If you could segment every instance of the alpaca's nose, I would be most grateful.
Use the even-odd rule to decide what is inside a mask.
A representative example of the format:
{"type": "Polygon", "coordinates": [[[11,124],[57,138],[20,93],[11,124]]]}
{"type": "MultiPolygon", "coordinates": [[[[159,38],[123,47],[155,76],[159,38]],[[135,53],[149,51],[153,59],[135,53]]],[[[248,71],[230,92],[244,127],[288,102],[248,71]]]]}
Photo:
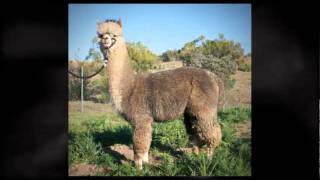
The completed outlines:
{"type": "Polygon", "coordinates": [[[110,45],[111,43],[111,39],[109,38],[105,39],[103,39],[102,42],[104,45],[110,45]]]}

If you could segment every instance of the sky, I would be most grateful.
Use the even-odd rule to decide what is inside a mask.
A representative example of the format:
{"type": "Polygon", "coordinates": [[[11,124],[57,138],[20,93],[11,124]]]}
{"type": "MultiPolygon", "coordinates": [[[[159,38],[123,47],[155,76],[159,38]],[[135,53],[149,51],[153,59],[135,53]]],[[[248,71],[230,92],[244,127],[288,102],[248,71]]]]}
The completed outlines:
{"type": "Polygon", "coordinates": [[[88,53],[89,48],[93,47],[91,40],[96,36],[96,22],[108,19],[117,19],[121,18],[123,27],[123,33],[124,37],[127,42],[141,42],[154,53],[159,55],[168,50],[178,49],[182,48],[184,44],[193,40],[202,35],[207,39],[213,40],[218,38],[218,34],[222,33],[226,39],[239,42],[246,53],[251,53],[251,4],[69,4],[68,15],[68,25],[69,59],[84,59],[88,53]]]}

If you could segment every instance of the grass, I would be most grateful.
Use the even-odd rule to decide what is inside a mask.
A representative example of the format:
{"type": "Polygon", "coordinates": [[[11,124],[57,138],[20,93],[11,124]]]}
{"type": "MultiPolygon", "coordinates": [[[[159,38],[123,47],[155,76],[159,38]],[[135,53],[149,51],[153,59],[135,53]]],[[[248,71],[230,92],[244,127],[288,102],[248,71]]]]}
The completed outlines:
{"type": "Polygon", "coordinates": [[[251,139],[247,137],[241,137],[237,138],[235,135],[235,124],[240,123],[249,122],[251,118],[251,111],[250,107],[232,107],[218,113],[223,133],[223,141],[220,147],[216,151],[212,158],[207,158],[205,154],[201,153],[199,155],[179,153],[175,149],[190,146],[189,142],[183,122],[182,118],[165,123],[155,123],[153,129],[153,137],[150,152],[152,156],[160,157],[161,161],[160,165],[145,165],[143,170],[140,171],[135,169],[132,161],[127,161],[121,162],[122,156],[110,150],[110,146],[117,144],[121,144],[126,145],[132,148],[131,127],[123,118],[112,112],[106,113],[88,112],[82,113],[74,111],[69,113],[69,150],[68,159],[69,167],[73,167],[77,164],[82,163],[94,164],[98,167],[107,167],[112,170],[105,172],[98,172],[94,175],[101,176],[251,176],[251,139]]]}

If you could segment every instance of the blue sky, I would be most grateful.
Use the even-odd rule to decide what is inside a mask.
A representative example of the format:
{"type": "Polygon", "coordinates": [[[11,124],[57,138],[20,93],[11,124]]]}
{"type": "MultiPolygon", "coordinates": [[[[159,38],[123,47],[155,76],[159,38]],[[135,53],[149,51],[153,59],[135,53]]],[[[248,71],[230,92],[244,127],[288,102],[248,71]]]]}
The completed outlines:
{"type": "Polygon", "coordinates": [[[185,43],[193,40],[203,34],[208,39],[217,39],[219,33],[223,33],[226,38],[240,43],[246,54],[251,52],[251,4],[69,4],[69,22],[68,26],[69,48],[69,59],[74,59],[75,55],[80,59],[84,59],[87,54],[89,49],[92,45],[91,40],[96,34],[96,22],[108,19],[117,19],[121,17],[123,26],[123,30],[124,36],[127,42],[141,42],[152,51],[158,55],[169,49],[180,49],[185,43]]]}

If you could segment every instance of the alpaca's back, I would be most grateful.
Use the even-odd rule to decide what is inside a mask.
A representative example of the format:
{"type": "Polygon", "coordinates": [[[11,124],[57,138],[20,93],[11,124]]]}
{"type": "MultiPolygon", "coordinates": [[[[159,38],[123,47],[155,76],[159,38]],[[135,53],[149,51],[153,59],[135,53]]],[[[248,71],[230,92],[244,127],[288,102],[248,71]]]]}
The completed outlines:
{"type": "Polygon", "coordinates": [[[217,83],[207,71],[196,68],[190,68],[184,67],[178,69],[138,76],[136,78],[135,87],[130,97],[129,104],[135,103],[135,107],[130,107],[131,112],[139,111],[147,107],[147,111],[153,115],[155,121],[163,121],[175,118],[182,114],[185,110],[187,106],[194,107],[202,105],[214,108],[219,96],[216,89],[217,83]]]}

